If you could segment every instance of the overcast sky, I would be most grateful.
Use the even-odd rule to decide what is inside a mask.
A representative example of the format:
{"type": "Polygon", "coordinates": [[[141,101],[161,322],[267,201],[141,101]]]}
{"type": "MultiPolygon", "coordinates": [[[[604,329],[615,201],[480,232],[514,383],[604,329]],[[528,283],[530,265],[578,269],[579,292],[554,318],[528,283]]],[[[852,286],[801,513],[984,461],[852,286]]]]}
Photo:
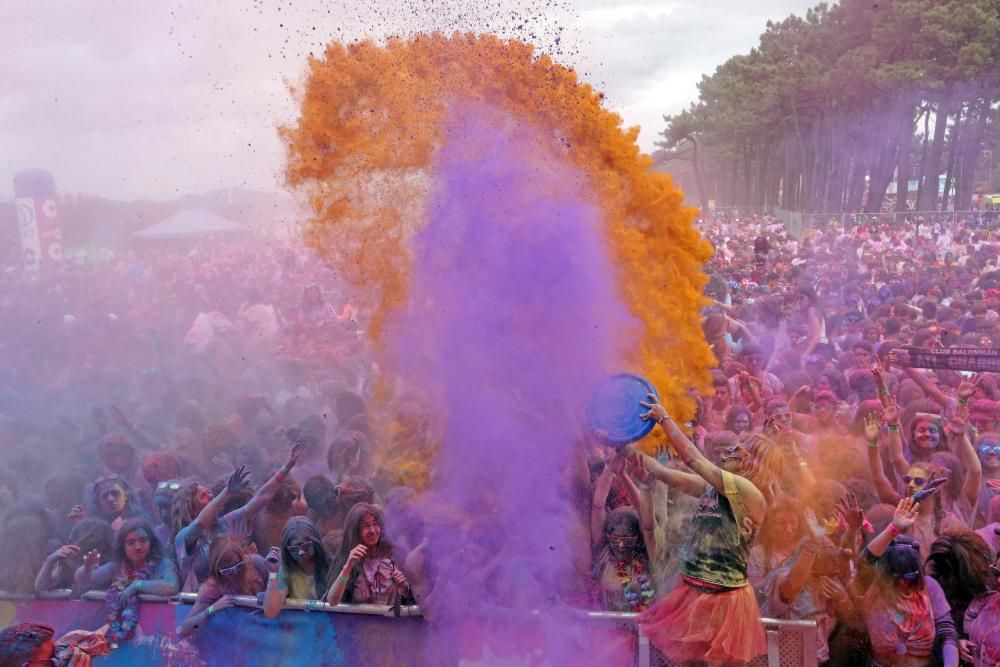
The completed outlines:
{"type": "Polygon", "coordinates": [[[640,146],[649,151],[663,126],[662,114],[680,111],[696,98],[698,79],[729,57],[754,47],[767,20],[803,13],[816,2],[804,0],[644,0],[617,2],[606,0],[300,0],[281,2],[258,0],[0,0],[0,199],[11,198],[13,172],[30,166],[52,170],[60,192],[93,194],[120,199],[147,198],[163,199],[234,185],[269,191],[281,189],[282,149],[274,128],[294,118],[295,109],[283,81],[301,79],[309,51],[319,53],[328,41],[437,29],[492,32],[533,42],[606,93],[609,107],[620,112],[628,125],[641,125],[640,146]]]}

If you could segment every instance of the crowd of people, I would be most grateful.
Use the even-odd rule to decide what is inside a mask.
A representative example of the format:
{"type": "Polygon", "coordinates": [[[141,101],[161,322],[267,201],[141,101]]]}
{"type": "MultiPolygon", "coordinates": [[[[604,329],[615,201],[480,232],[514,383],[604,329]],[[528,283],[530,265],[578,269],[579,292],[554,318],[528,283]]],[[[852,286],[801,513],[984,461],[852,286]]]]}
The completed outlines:
{"type": "MultiPolygon", "coordinates": [[[[576,606],[635,613],[654,645],[673,658],[723,664],[745,662],[765,649],[760,616],[817,622],[817,659],[829,665],[1000,665],[1000,451],[998,375],[911,368],[902,347],[995,348],[1000,331],[1000,239],[971,225],[873,224],[847,229],[834,225],[793,238],[771,217],[705,219],[699,224],[717,251],[708,265],[703,332],[717,359],[710,393],[693,396],[699,406],[693,422],[679,424],[654,400],[646,406],[669,446],[655,452],[609,447],[598,431],[583,435],[575,489],[581,524],[591,535],[590,577],[572,587],[576,606]]],[[[0,591],[17,594],[105,592],[108,626],[103,640],[53,641],[52,629],[24,624],[0,632],[0,667],[46,659],[59,645],[66,660],[82,661],[80,645],[107,647],[135,637],[141,595],[197,594],[195,604],[176,632],[182,638],[211,630],[213,618],[241,596],[256,596],[267,617],[279,616],[288,601],[421,606],[432,612],[436,570],[425,563],[426,541],[418,521],[400,521],[416,491],[385,457],[385,434],[372,417],[376,402],[393,406],[393,436],[416,451],[430,451],[434,431],[419,400],[380,376],[364,334],[367,316],[318,256],[287,245],[253,245],[129,256],[113,266],[67,266],[59,273],[33,279],[11,269],[0,276],[0,567],[0,591]]],[[[489,529],[473,518],[460,530],[490,543],[489,529]]]]}

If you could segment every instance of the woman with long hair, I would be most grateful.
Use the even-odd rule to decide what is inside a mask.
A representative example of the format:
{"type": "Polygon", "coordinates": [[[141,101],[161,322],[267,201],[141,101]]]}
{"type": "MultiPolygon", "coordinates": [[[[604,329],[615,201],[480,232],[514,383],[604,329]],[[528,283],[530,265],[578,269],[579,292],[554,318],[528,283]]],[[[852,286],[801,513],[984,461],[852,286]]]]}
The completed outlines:
{"type": "Polygon", "coordinates": [[[102,555],[101,565],[111,559],[115,537],[114,532],[107,521],[95,518],[84,518],[76,523],[70,531],[68,542],[50,554],[41,567],[35,580],[35,592],[39,594],[57,589],[72,588],[75,582],[75,573],[82,561],[83,555],[95,550],[102,555]]]}
{"type": "Polygon", "coordinates": [[[939,584],[924,573],[918,544],[910,538],[901,535],[913,527],[919,513],[919,504],[908,497],[899,501],[891,524],[870,542],[863,557],[866,562],[874,565],[874,579],[864,596],[865,620],[874,656],[873,663],[884,667],[923,667],[935,664],[933,653],[935,642],[942,646],[943,663],[947,667],[957,667],[959,658],[958,637],[946,598],[939,584]]]}
{"type": "Polygon", "coordinates": [[[591,518],[591,539],[596,548],[592,575],[598,586],[598,593],[603,609],[609,611],[638,612],[647,609],[656,592],[655,581],[652,565],[663,552],[656,540],[656,524],[650,485],[652,477],[643,457],[624,458],[617,454],[608,463],[594,485],[591,518]],[[632,504],[620,506],[608,512],[606,501],[615,478],[622,484],[632,504]]]}
{"type": "Polygon", "coordinates": [[[344,530],[341,547],[334,560],[331,572],[338,575],[331,585],[327,594],[327,602],[332,605],[345,603],[394,604],[398,601],[409,603],[412,599],[412,593],[401,568],[403,562],[383,532],[384,518],[381,506],[367,503],[357,503],[348,513],[345,519],[344,530]]]}
{"type": "Polygon", "coordinates": [[[305,516],[294,516],[287,521],[282,534],[280,555],[281,561],[278,571],[269,574],[263,605],[265,615],[269,618],[274,618],[279,614],[286,599],[309,600],[321,600],[329,585],[331,571],[329,558],[323,546],[322,537],[315,523],[305,516]]]}
{"type": "Polygon", "coordinates": [[[243,505],[235,510],[223,513],[228,501],[238,496],[246,485],[246,479],[249,473],[244,466],[237,467],[229,477],[223,490],[215,497],[207,487],[195,482],[190,483],[180,491],[174,501],[172,527],[175,532],[173,544],[185,591],[195,591],[200,583],[207,579],[209,568],[209,549],[212,542],[218,535],[232,534],[244,543],[252,538],[254,518],[271,502],[298,461],[300,446],[296,444],[291,447],[284,465],[243,505]]]}
{"type": "Polygon", "coordinates": [[[947,530],[963,527],[962,521],[941,502],[939,489],[948,482],[947,470],[929,463],[915,462],[907,467],[901,478],[903,493],[896,491],[886,475],[879,444],[880,418],[873,412],[865,420],[869,472],[879,500],[884,503],[896,505],[904,498],[912,498],[918,493],[926,498],[919,506],[919,511],[913,530],[913,535],[922,550],[921,557],[927,557],[931,543],[947,530]]]}
{"type": "Polygon", "coordinates": [[[782,455],[774,444],[764,437],[752,435],[743,437],[722,455],[719,467],[712,463],[696,448],[659,403],[643,403],[650,410],[644,416],[660,425],[682,461],[694,474],[668,469],[648,459],[653,477],[689,495],[700,497],[682,553],[682,584],[639,616],[639,623],[651,642],[669,658],[678,661],[702,661],[713,665],[749,662],[766,651],[766,643],[758,605],[747,575],[750,548],[764,519],[768,505],[777,495],[781,477],[782,455]]]}
{"type": "Polygon", "coordinates": [[[112,561],[101,565],[101,553],[93,549],[83,556],[82,564],[76,571],[76,583],[79,590],[107,589],[107,604],[109,628],[107,636],[112,643],[117,643],[133,638],[138,620],[138,596],[142,594],[170,596],[179,591],[179,581],[177,571],[172,561],[165,556],[162,546],[148,522],[140,518],[132,518],[124,521],[116,536],[112,561]]]}
{"type": "Polygon", "coordinates": [[[196,600],[184,621],[178,629],[178,635],[183,638],[201,629],[211,616],[234,605],[234,596],[255,596],[265,590],[268,572],[266,562],[259,555],[249,553],[241,541],[229,535],[220,535],[212,542],[209,553],[210,576],[199,588],[196,600]]]}
{"type": "Polygon", "coordinates": [[[990,570],[994,557],[984,539],[969,529],[954,529],[946,532],[935,540],[930,547],[930,554],[925,563],[925,572],[940,584],[951,608],[951,614],[960,637],[964,635],[964,615],[973,599],[992,590],[995,579],[990,570]]]}
{"type": "Polygon", "coordinates": [[[125,479],[117,474],[110,474],[99,478],[89,485],[86,493],[85,506],[87,515],[108,521],[116,531],[119,525],[124,521],[131,518],[149,519],[141,504],[139,496],[125,479]]]}

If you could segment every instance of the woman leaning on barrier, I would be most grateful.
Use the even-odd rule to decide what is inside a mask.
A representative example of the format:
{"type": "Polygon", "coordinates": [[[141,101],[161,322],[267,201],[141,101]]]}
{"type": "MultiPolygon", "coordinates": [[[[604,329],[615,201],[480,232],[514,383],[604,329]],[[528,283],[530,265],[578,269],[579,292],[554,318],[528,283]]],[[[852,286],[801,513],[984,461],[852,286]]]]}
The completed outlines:
{"type": "Polygon", "coordinates": [[[321,600],[334,570],[330,566],[329,558],[323,546],[322,538],[317,527],[313,521],[305,517],[295,516],[287,521],[282,535],[280,555],[280,566],[277,572],[269,573],[263,606],[265,616],[272,619],[278,615],[287,599],[302,600],[321,600]]]}
{"type": "MultiPolygon", "coordinates": [[[[40,594],[57,589],[74,588],[76,571],[82,562],[83,556],[92,551],[98,551],[101,565],[111,560],[115,538],[114,532],[108,522],[97,518],[84,518],[74,525],[70,533],[68,542],[50,554],[43,564],[35,580],[35,592],[40,594]]],[[[74,593],[84,592],[75,589],[74,593]]]]}
{"type": "Polygon", "coordinates": [[[234,596],[255,596],[265,590],[268,572],[266,562],[259,555],[249,553],[238,539],[227,535],[220,535],[212,542],[209,552],[210,577],[199,588],[196,600],[187,617],[178,629],[178,635],[183,638],[201,629],[212,615],[234,605],[234,596]]]}
{"type": "Polygon", "coordinates": [[[162,596],[171,596],[179,591],[179,579],[175,564],[164,555],[163,548],[147,521],[139,518],[130,518],[122,524],[116,536],[112,561],[100,566],[101,554],[94,549],[83,555],[83,563],[76,571],[76,583],[79,590],[107,589],[107,619],[110,626],[107,636],[113,644],[133,638],[138,620],[138,596],[142,594],[162,596]]]}
{"type": "Polygon", "coordinates": [[[367,503],[358,503],[347,514],[341,548],[334,561],[333,573],[339,573],[327,592],[327,602],[333,606],[342,603],[391,605],[397,603],[412,604],[413,598],[409,584],[401,569],[402,560],[398,557],[392,545],[382,532],[384,524],[383,513],[379,506],[367,503]]]}

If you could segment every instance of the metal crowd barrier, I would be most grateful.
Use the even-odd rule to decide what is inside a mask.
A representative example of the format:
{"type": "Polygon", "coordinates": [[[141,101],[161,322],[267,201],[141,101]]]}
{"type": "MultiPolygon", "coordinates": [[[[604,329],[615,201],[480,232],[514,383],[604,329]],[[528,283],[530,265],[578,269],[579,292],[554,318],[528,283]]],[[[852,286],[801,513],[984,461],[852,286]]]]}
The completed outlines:
{"type": "MultiPolygon", "coordinates": [[[[812,621],[784,620],[765,618],[763,622],[766,634],[768,652],[751,663],[752,667],[816,667],[817,625],[812,621]]],[[[653,646],[636,621],[638,615],[631,613],[579,610],[579,615],[595,623],[616,625],[635,633],[636,639],[635,667],[674,667],[681,664],[670,660],[653,646]]],[[[304,601],[287,601],[282,609],[309,612],[386,617],[422,617],[419,606],[402,606],[397,609],[382,605],[331,605],[319,600],[304,601]]],[[[43,593],[35,596],[10,594],[0,591],[0,601],[28,603],[36,600],[53,601],[72,601],[71,590],[65,589],[43,593]]],[[[193,593],[182,593],[170,597],[139,595],[141,602],[175,605],[189,605],[194,603],[197,596],[193,593]]],[[[257,609],[261,608],[255,596],[236,596],[234,606],[257,609]]],[[[105,591],[89,591],[75,599],[90,602],[105,602],[105,591]]],[[[532,614],[537,615],[542,612],[535,610],[532,614]]]]}

